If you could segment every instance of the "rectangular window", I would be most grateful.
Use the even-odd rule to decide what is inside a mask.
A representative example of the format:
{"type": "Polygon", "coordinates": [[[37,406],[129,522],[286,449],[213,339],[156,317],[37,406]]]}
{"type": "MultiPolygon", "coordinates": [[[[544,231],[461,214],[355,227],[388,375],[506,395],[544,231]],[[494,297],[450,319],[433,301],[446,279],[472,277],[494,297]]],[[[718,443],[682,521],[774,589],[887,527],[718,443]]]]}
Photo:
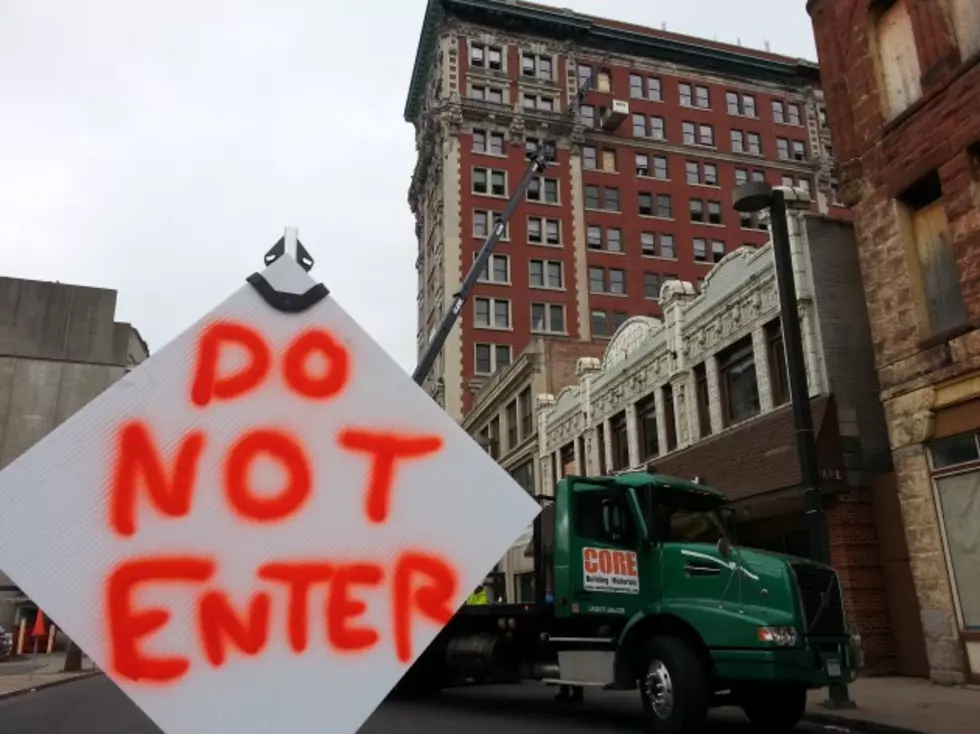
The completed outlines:
{"type": "Polygon", "coordinates": [[[590,318],[592,335],[596,337],[600,337],[611,336],[608,317],[606,312],[601,310],[593,310],[590,314],[590,318]]]}
{"type": "Polygon", "coordinates": [[[898,0],[877,14],[875,24],[876,60],[880,81],[881,97],[884,104],[886,119],[892,119],[922,96],[920,64],[910,11],[906,0],[898,0]]]}
{"type": "Polygon", "coordinates": [[[695,90],[696,95],[695,98],[695,103],[697,107],[704,109],[710,109],[710,96],[709,89],[704,86],[697,86],[695,90]]]}
{"type": "Polygon", "coordinates": [[[774,122],[782,125],[785,121],[784,105],[782,101],[773,99],[772,102],[772,111],[774,122]]]}
{"type": "Polygon", "coordinates": [[[598,450],[598,468],[600,476],[605,475],[607,472],[606,449],[604,437],[604,429],[602,424],[596,426],[596,439],[598,450]]]}
{"type": "Polygon", "coordinates": [[[601,250],[603,247],[603,240],[601,227],[593,225],[589,225],[587,228],[587,244],[588,248],[601,250]]]}
{"type": "Polygon", "coordinates": [[[615,151],[611,150],[603,150],[601,158],[602,170],[606,172],[614,172],[617,170],[616,163],[615,151]]]}
{"type": "Polygon", "coordinates": [[[595,170],[598,166],[597,148],[591,146],[584,146],[582,155],[583,159],[583,168],[590,170],[595,170]]]}
{"type": "Polygon", "coordinates": [[[678,83],[679,97],[679,102],[681,106],[688,107],[693,107],[693,94],[692,85],[685,83],[678,83]]]}
{"type": "Polygon", "coordinates": [[[662,218],[673,218],[672,203],[672,199],[670,195],[664,194],[659,194],[657,197],[657,211],[656,215],[662,218]]]}
{"type": "Polygon", "coordinates": [[[693,243],[693,252],[695,261],[700,262],[707,262],[707,244],[705,239],[701,238],[694,238],[693,243]]]}
{"type": "Polygon", "coordinates": [[[748,182],[748,171],[744,169],[735,169],[735,185],[738,186],[748,182]]]}
{"type": "Polygon", "coordinates": [[[733,129],[730,134],[731,138],[731,150],[735,153],[742,153],[745,151],[744,138],[744,133],[740,130],[733,129]]]}
{"type": "Polygon", "coordinates": [[[598,74],[596,87],[597,91],[607,93],[612,91],[611,86],[611,76],[608,70],[602,69],[598,74]]]}
{"type": "Polygon", "coordinates": [[[800,111],[800,107],[796,104],[792,103],[788,103],[786,107],[788,124],[798,126],[802,125],[802,121],[800,111]]]}
{"type": "Polygon", "coordinates": [[[657,416],[655,396],[651,394],[636,403],[637,422],[639,445],[640,461],[646,461],[656,457],[660,453],[657,423],[657,416]]]}
{"type": "Polygon", "coordinates": [[[708,223],[718,225],[723,224],[721,203],[717,201],[707,201],[707,219],[708,223]]]}
{"type": "Polygon", "coordinates": [[[533,426],[533,408],[530,387],[523,390],[518,396],[518,406],[521,436],[522,440],[525,439],[531,435],[533,426]]]}
{"type": "Polygon", "coordinates": [[[592,128],[596,127],[595,107],[591,105],[581,105],[579,108],[579,114],[581,122],[585,127],[592,128]]]}
{"type": "Polygon", "coordinates": [[[519,436],[517,414],[517,403],[516,399],[510,402],[505,409],[505,413],[507,437],[507,446],[508,450],[512,450],[519,444],[519,436]]]}
{"type": "MultiPolygon", "coordinates": [[[[500,213],[483,210],[474,210],[473,219],[473,232],[474,236],[484,238],[489,235],[490,223],[492,221],[494,225],[500,222],[502,216],[500,213]]],[[[509,226],[505,228],[500,240],[509,240],[509,226]]]]}
{"type": "MultiPolygon", "coordinates": [[[[498,254],[492,254],[488,262],[484,267],[479,277],[480,282],[491,283],[506,284],[510,283],[510,269],[509,256],[498,254]]],[[[474,253],[474,261],[478,254],[474,253]]]]}
{"type": "Polygon", "coordinates": [[[541,177],[536,177],[531,180],[531,183],[526,193],[526,199],[529,201],[553,204],[559,204],[559,185],[557,179],[541,177]]]}
{"type": "Polygon", "coordinates": [[[664,411],[664,417],[666,440],[666,448],[668,452],[677,449],[677,433],[673,391],[672,386],[668,384],[663,389],[664,411]]]}
{"type": "Polygon", "coordinates": [[[805,142],[794,140],[792,143],[792,155],[794,160],[799,161],[804,161],[807,159],[805,142]]]}
{"type": "Polygon", "coordinates": [[[584,64],[577,64],[577,75],[579,88],[588,83],[588,80],[591,79],[593,72],[591,66],[584,64]]]}
{"type": "Polygon", "coordinates": [[[646,177],[650,175],[649,155],[637,153],[635,156],[635,172],[637,176],[646,177]]]}
{"type": "Polygon", "coordinates": [[[604,206],[605,210],[613,212],[620,212],[619,195],[619,190],[616,188],[606,187],[604,190],[604,206]]]}
{"type": "Polygon", "coordinates": [[[966,321],[966,311],[960,281],[960,275],[952,245],[952,238],[942,198],[942,186],[938,175],[934,170],[899,196],[905,227],[906,237],[910,239],[911,262],[918,267],[920,284],[917,288],[930,335],[940,335],[959,327],[966,321]]]}
{"type": "Polygon", "coordinates": [[[496,328],[503,329],[510,328],[510,301],[506,299],[478,297],[474,299],[474,326],[481,328],[496,328]]]}
{"type": "Polygon", "coordinates": [[[477,167],[473,168],[473,193],[487,195],[502,197],[507,196],[507,186],[506,171],[502,170],[477,167]]]}
{"type": "Polygon", "coordinates": [[[649,136],[653,139],[658,140],[666,140],[666,132],[665,121],[663,117],[651,116],[650,119],[650,132],[649,136]]]}
{"type": "Polygon", "coordinates": [[[504,137],[502,133],[494,132],[488,132],[484,130],[474,130],[473,135],[473,151],[479,153],[487,153],[495,155],[504,155],[504,137]]]}
{"type": "Polygon", "coordinates": [[[777,407],[790,401],[790,391],[785,351],[780,319],[777,318],[764,325],[767,344],[767,355],[770,378],[770,384],[773,406],[777,407]]]}
{"type": "Polygon", "coordinates": [[[644,88],[644,80],[641,75],[632,73],[629,75],[630,95],[631,98],[636,98],[641,99],[645,97],[644,88]]]}
{"type": "Polygon", "coordinates": [[[625,272],[621,269],[609,268],[608,273],[609,280],[608,287],[608,292],[617,295],[625,295],[626,291],[625,272]]]}
{"type": "Polygon", "coordinates": [[[751,154],[758,155],[762,155],[761,136],[757,133],[747,133],[747,152],[751,154]]]}
{"type": "Polygon", "coordinates": [[[715,164],[705,163],[703,165],[703,181],[704,185],[713,186],[718,186],[719,184],[717,168],[715,164]]]}
{"type": "Polygon", "coordinates": [[[751,337],[745,337],[718,355],[720,386],[724,421],[726,426],[730,426],[758,415],[760,411],[759,391],[751,337]]]}
{"type": "Polygon", "coordinates": [[[659,300],[660,295],[661,283],[659,274],[648,272],[644,274],[644,299],[659,300]]]}
{"type": "Polygon", "coordinates": [[[740,98],[738,94],[734,92],[726,92],[726,106],[727,110],[730,115],[740,115],[741,113],[740,98]]]}
{"type": "Polygon", "coordinates": [[[522,74],[527,77],[536,78],[545,81],[554,81],[552,57],[525,52],[522,55],[522,74]]]}
{"type": "Polygon", "coordinates": [[[647,137],[648,133],[647,121],[647,117],[642,114],[634,113],[632,116],[632,129],[634,137],[647,137]]]}
{"type": "Polygon", "coordinates": [[[485,68],[492,70],[499,71],[503,69],[503,50],[501,46],[478,43],[470,43],[469,60],[471,66],[485,68]]]}
{"type": "Polygon", "coordinates": [[[531,303],[531,331],[537,333],[555,333],[562,334],[566,333],[565,309],[564,305],[545,303],[531,303]]]}
{"type": "Polygon", "coordinates": [[[699,138],[698,143],[705,146],[715,146],[714,137],[714,130],[713,126],[706,124],[699,124],[699,138]]]}
{"type": "Polygon", "coordinates": [[[476,343],[475,348],[475,359],[474,372],[478,375],[489,375],[510,365],[511,361],[511,349],[510,345],[494,344],[486,344],[476,343]]]}
{"type": "Polygon", "coordinates": [[[532,288],[562,289],[564,287],[563,268],[563,263],[559,261],[533,259],[529,261],[529,283],[532,288]]]}
{"type": "Polygon", "coordinates": [[[600,209],[600,187],[596,185],[586,185],[584,188],[584,206],[588,209],[600,209]]]}
{"type": "Polygon", "coordinates": [[[777,154],[778,158],[786,160],[790,159],[790,153],[789,140],[785,138],[777,138],[777,154]]]}
{"type": "Polygon", "coordinates": [[[659,257],[670,259],[676,259],[676,253],[674,243],[674,238],[672,234],[661,234],[659,238],[660,250],[659,257]]]}
{"type": "Polygon", "coordinates": [[[700,167],[697,161],[687,161],[685,165],[686,182],[692,184],[700,184],[701,182],[700,167]]]}
{"type": "Polygon", "coordinates": [[[647,77],[647,98],[652,101],[662,101],[662,90],[661,79],[656,77],[647,77]]]}
{"type": "Polygon", "coordinates": [[[606,249],[610,252],[622,252],[621,230],[618,228],[606,228],[606,249]]]}
{"type": "Polygon", "coordinates": [[[704,438],[711,435],[710,404],[706,368],[704,362],[694,367],[695,381],[695,387],[700,438],[704,438]]]}
{"type": "Polygon", "coordinates": [[[684,144],[693,145],[697,143],[697,138],[696,127],[694,123],[685,121],[686,122],[682,122],[682,139],[684,144]]]}
{"type": "Polygon", "coordinates": [[[668,159],[664,156],[654,156],[653,163],[654,161],[654,178],[662,180],[669,180],[668,159]]]}
{"type": "Polygon", "coordinates": [[[613,470],[617,471],[629,468],[629,456],[626,415],[624,410],[610,418],[610,435],[612,447],[613,470]]]}
{"type": "Polygon", "coordinates": [[[704,223],[704,204],[703,200],[697,199],[691,199],[689,204],[690,208],[690,221],[693,222],[704,223]]]}
{"type": "Polygon", "coordinates": [[[726,253],[725,249],[725,245],[723,241],[715,240],[712,243],[712,258],[715,263],[720,262],[724,258],[726,253]]]}

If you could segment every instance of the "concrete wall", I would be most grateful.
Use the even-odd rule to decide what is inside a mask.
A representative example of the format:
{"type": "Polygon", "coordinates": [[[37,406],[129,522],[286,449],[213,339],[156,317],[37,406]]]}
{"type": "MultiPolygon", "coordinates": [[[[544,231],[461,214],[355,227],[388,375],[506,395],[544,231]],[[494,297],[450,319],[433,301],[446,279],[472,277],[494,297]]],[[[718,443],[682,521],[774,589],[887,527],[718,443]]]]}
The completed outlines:
{"type": "MultiPolygon", "coordinates": [[[[0,471],[148,356],[148,348],[136,330],[128,324],[115,322],[116,291],[111,290],[2,277],[0,281],[0,471]]],[[[0,624],[8,628],[15,610],[9,599],[16,597],[12,581],[0,571],[0,624]]]]}
{"type": "Polygon", "coordinates": [[[805,226],[819,332],[830,389],[835,395],[842,424],[842,435],[860,441],[859,449],[864,471],[876,474],[890,471],[892,463],[884,412],[880,399],[873,344],[853,226],[849,223],[808,214],[805,226]],[[853,433],[846,429],[851,422],[853,433]]]}

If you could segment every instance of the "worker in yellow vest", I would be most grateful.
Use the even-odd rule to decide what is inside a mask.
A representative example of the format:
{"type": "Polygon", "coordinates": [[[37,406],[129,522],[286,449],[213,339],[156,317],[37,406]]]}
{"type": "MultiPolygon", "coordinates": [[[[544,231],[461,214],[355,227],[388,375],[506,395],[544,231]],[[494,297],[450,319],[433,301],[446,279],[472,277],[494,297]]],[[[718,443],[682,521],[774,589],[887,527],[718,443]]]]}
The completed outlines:
{"type": "Polygon", "coordinates": [[[486,605],[489,603],[487,593],[484,586],[480,585],[470,594],[466,602],[467,605],[486,605]]]}

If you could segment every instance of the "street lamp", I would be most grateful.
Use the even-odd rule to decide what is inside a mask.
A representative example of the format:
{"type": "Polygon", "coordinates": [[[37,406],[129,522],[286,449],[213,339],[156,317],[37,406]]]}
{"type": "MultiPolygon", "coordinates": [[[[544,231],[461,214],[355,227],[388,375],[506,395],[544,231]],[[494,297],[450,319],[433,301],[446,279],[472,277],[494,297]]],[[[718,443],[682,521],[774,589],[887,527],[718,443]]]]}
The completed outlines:
{"type": "MultiPolygon", "coordinates": [[[[755,213],[769,208],[772,237],[772,245],[780,303],[781,324],[803,487],[805,520],[809,538],[810,556],[814,561],[829,565],[830,557],[826,518],[823,506],[816,446],[810,404],[808,383],[797,303],[797,297],[787,221],[787,207],[810,209],[810,196],[805,190],[789,187],[771,187],[768,183],[753,181],[738,186],[733,193],[733,205],[736,210],[743,213],[755,213]]],[[[826,705],[830,708],[854,708],[846,685],[831,684],[826,705]]]]}

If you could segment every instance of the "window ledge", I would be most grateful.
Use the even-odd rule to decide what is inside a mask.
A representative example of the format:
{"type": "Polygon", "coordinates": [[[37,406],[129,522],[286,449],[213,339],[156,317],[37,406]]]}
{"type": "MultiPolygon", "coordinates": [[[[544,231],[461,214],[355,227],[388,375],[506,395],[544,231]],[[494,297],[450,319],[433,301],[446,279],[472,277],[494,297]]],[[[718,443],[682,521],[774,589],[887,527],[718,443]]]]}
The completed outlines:
{"type": "Polygon", "coordinates": [[[947,343],[964,335],[980,328],[980,324],[975,321],[968,321],[958,326],[953,328],[926,338],[919,341],[918,345],[921,350],[927,350],[947,343]]]}

